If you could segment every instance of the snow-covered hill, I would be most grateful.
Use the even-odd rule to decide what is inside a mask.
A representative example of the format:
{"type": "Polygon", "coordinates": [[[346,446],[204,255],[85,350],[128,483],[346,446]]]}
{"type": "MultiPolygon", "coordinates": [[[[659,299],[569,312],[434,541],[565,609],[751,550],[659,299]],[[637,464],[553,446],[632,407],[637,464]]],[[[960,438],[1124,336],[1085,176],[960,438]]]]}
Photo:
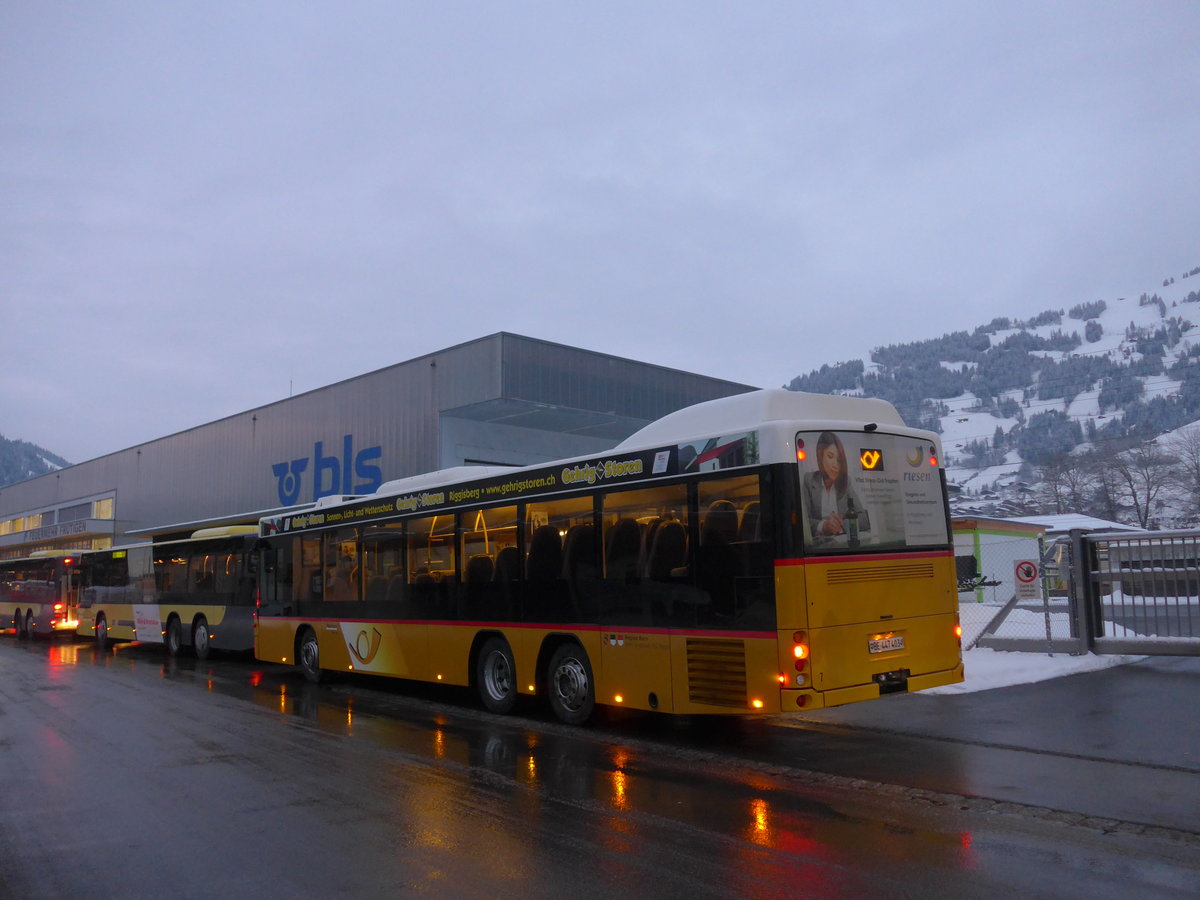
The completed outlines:
{"type": "MultiPolygon", "coordinates": [[[[1200,268],[1132,294],[1107,298],[1082,298],[1074,307],[1046,310],[1026,320],[999,318],[978,328],[907,345],[875,348],[869,360],[837,364],[795,379],[788,387],[880,396],[895,403],[908,421],[941,430],[957,512],[1003,515],[1045,510],[1048,472],[1059,471],[1073,459],[1094,461],[1161,435],[1176,434],[1200,418],[1200,268]]],[[[1165,518],[1185,516],[1183,502],[1170,509],[1160,503],[1165,518]]],[[[1108,496],[1109,517],[1117,516],[1119,503],[1108,496]]]]}
{"type": "Polygon", "coordinates": [[[21,440],[9,440],[0,435],[0,486],[11,484],[54,471],[70,465],[66,460],[40,447],[21,440]]]}

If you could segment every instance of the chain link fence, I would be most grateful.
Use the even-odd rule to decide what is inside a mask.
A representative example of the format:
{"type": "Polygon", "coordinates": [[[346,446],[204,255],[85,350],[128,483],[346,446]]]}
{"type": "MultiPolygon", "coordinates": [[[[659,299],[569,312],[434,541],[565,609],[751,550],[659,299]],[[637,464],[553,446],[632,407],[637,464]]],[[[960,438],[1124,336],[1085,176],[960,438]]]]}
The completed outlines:
{"type": "Polygon", "coordinates": [[[1076,531],[1053,539],[993,535],[956,550],[963,647],[1046,652],[1181,655],[1200,655],[1200,531],[1089,535],[1076,531]]]}
{"type": "Polygon", "coordinates": [[[959,608],[963,634],[963,647],[968,650],[976,646],[1049,652],[1082,652],[1070,594],[1070,541],[1047,541],[1033,536],[1011,537],[991,536],[977,542],[969,555],[960,551],[956,559],[959,581],[959,608]]]}

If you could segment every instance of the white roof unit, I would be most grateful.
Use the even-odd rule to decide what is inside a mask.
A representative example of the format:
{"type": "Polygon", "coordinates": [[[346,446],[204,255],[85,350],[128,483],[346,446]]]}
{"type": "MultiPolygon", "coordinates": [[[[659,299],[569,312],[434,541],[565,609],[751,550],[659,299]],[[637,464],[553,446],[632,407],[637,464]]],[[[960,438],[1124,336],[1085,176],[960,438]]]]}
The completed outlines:
{"type": "Polygon", "coordinates": [[[777,389],[766,389],[721,398],[697,404],[672,413],[644,427],[619,444],[616,449],[622,449],[676,443],[702,435],[731,434],[752,429],[770,421],[851,422],[901,426],[905,424],[893,406],[885,400],[809,393],[777,389]]]}

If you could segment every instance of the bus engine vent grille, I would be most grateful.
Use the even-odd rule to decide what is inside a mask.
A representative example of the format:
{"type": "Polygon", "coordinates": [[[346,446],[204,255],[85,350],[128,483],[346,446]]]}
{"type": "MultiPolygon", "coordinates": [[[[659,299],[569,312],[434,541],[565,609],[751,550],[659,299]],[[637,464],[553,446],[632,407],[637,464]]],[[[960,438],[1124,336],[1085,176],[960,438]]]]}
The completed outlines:
{"type": "Polygon", "coordinates": [[[889,581],[895,580],[934,578],[934,566],[928,562],[899,564],[881,566],[840,567],[827,570],[827,583],[831,585],[840,584],[889,581]]]}
{"type": "Polygon", "coordinates": [[[744,642],[740,640],[706,639],[696,639],[689,638],[686,643],[689,693],[690,702],[709,705],[745,709],[747,705],[746,667],[744,642]]]}

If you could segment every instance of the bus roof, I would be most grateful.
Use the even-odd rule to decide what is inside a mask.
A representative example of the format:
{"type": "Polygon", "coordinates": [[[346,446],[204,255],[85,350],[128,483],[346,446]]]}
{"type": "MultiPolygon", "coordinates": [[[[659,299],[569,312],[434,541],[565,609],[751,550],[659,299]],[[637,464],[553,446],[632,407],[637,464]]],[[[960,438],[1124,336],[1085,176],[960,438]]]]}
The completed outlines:
{"type": "Polygon", "coordinates": [[[536,466],[524,467],[485,465],[458,466],[419,474],[383,483],[375,492],[376,495],[386,495],[399,494],[451,483],[485,478],[493,475],[516,471],[520,468],[531,468],[536,466]]]}
{"type": "Polygon", "coordinates": [[[258,525],[228,525],[199,529],[192,533],[192,539],[200,539],[236,536],[257,533],[258,525]]]}
{"type": "Polygon", "coordinates": [[[881,399],[818,394],[778,389],[765,389],[707,401],[679,410],[649,424],[633,434],[615,448],[619,450],[677,443],[698,437],[751,430],[773,421],[853,422],[857,425],[868,423],[904,426],[904,422],[891,404],[881,399]]]}

